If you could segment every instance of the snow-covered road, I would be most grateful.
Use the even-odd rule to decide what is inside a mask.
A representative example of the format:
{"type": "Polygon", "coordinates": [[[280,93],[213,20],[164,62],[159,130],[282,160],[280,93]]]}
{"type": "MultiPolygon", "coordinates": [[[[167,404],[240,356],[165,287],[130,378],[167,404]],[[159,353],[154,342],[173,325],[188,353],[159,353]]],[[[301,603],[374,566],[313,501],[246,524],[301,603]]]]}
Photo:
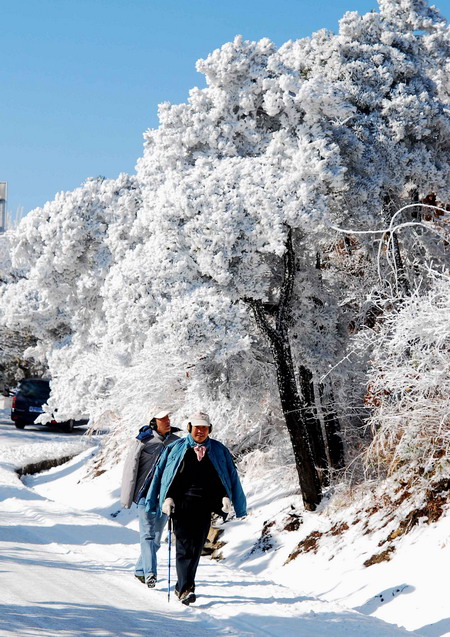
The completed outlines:
{"type": "MultiPolygon", "coordinates": [[[[0,426],[1,455],[0,460],[0,582],[2,594],[0,606],[0,637],[61,636],[136,637],[146,635],[200,637],[212,635],[291,637],[391,637],[414,634],[351,610],[347,610],[336,604],[299,596],[287,588],[240,570],[233,570],[222,564],[205,558],[199,569],[197,586],[199,597],[195,607],[184,607],[172,596],[169,604],[167,597],[167,543],[160,549],[160,579],[157,590],[149,590],[132,576],[138,538],[137,531],[111,518],[105,494],[105,514],[78,508],[76,492],[83,466],[93,452],[83,437],[28,430],[19,433],[4,421],[0,426]],[[42,452],[55,454],[68,445],[76,449],[84,445],[84,453],[67,464],[25,481],[28,486],[21,483],[12,469],[31,456],[42,457],[42,452]]],[[[85,483],[83,501],[88,491],[98,499],[94,486],[85,483]]]]}

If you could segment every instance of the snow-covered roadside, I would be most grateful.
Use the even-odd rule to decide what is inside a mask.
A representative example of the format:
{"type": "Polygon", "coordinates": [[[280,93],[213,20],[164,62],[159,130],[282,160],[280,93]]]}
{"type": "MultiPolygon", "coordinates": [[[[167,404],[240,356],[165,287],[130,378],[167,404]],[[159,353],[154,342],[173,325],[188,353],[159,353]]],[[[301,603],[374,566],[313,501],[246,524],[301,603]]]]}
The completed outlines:
{"type": "Polygon", "coordinates": [[[69,436],[52,432],[45,429],[41,430],[37,427],[27,428],[23,430],[16,430],[9,419],[10,409],[0,409],[0,437],[3,441],[0,452],[0,484],[8,487],[8,493],[15,489],[21,491],[24,487],[18,476],[16,471],[32,464],[36,464],[48,460],[57,460],[75,456],[85,451],[94,447],[96,443],[95,439],[79,435],[69,436]]]}
{"type": "MultiPolygon", "coordinates": [[[[161,548],[158,590],[150,591],[133,578],[133,564],[136,557],[138,539],[134,512],[118,510],[118,489],[120,482],[120,466],[87,481],[85,469],[93,450],[87,449],[78,457],[45,473],[25,478],[25,485],[11,493],[3,479],[0,488],[2,494],[0,538],[1,555],[0,578],[4,592],[0,618],[0,635],[107,635],[142,635],[150,630],[160,635],[189,635],[194,630],[197,635],[222,634],[250,637],[254,635],[326,637],[353,636],[379,637],[411,634],[379,620],[345,608],[339,602],[329,602],[296,592],[289,587],[269,581],[264,572],[259,575],[207,559],[203,560],[199,569],[197,586],[199,597],[195,607],[185,608],[173,598],[167,603],[167,544],[161,548]]],[[[257,538],[248,538],[252,518],[251,514],[246,521],[232,521],[226,525],[238,554],[257,538]]],[[[39,441],[34,445],[28,444],[28,454],[35,445],[37,455],[41,454],[39,441]]]]}
{"type": "Polygon", "coordinates": [[[302,513],[301,500],[287,485],[295,485],[295,476],[286,476],[281,483],[278,470],[266,475],[264,482],[250,479],[245,484],[253,514],[248,519],[247,541],[242,545],[233,528],[226,534],[227,544],[222,550],[228,564],[256,574],[261,574],[302,594],[326,601],[339,602],[347,607],[430,637],[450,637],[450,618],[448,597],[447,574],[450,570],[450,515],[448,511],[435,523],[427,524],[425,518],[407,534],[390,543],[385,541],[392,529],[396,528],[402,512],[400,506],[396,518],[385,524],[383,506],[378,513],[368,514],[369,495],[366,502],[356,495],[354,502],[338,511],[333,506],[328,513],[314,514],[302,513]],[[366,567],[363,562],[392,545],[396,548],[388,560],[366,567]],[[302,540],[311,536],[309,548],[286,565],[290,555],[302,540]],[[299,524],[296,533],[285,529],[292,527],[298,518],[299,524]],[[379,529],[369,533],[371,527],[379,529]],[[259,549],[255,550],[255,538],[259,549]]]}

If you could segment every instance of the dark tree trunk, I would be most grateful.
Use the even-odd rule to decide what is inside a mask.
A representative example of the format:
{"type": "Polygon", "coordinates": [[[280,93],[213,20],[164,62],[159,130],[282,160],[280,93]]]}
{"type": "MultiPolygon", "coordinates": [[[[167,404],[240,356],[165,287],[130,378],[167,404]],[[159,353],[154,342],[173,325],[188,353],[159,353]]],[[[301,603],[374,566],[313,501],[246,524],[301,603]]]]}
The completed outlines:
{"type": "Polygon", "coordinates": [[[272,343],[272,350],[276,365],[278,385],[281,404],[292,446],[304,504],[306,510],[314,510],[321,499],[321,485],[318,472],[316,467],[308,433],[305,410],[305,406],[299,394],[296,383],[290,347],[287,343],[280,345],[272,343]]]}
{"type": "Polygon", "coordinates": [[[318,470],[322,486],[329,484],[328,461],[324,439],[322,432],[322,424],[317,412],[315,401],[315,393],[312,372],[304,366],[300,364],[299,369],[299,378],[301,391],[305,405],[304,410],[305,423],[315,464],[318,470]]]}
{"type": "Polygon", "coordinates": [[[410,295],[410,287],[409,282],[406,275],[405,269],[401,255],[400,246],[397,235],[394,231],[392,234],[392,239],[394,255],[394,260],[396,268],[397,274],[397,279],[399,288],[408,296],[410,295]]]}
{"type": "MultiPolygon", "coordinates": [[[[410,295],[410,285],[408,280],[401,253],[399,240],[396,232],[388,231],[383,237],[388,240],[388,249],[389,247],[389,242],[392,241],[392,251],[395,270],[394,274],[396,278],[396,282],[399,290],[403,293],[408,296],[410,295]]],[[[385,218],[388,226],[392,221],[393,217],[400,206],[400,201],[392,193],[388,192],[385,197],[385,218]]],[[[416,191],[413,195],[414,200],[417,201],[418,196],[416,191]]]]}
{"type": "Polygon", "coordinates": [[[262,329],[269,341],[275,362],[280,400],[287,428],[289,433],[294,455],[304,505],[306,510],[315,510],[321,499],[321,485],[310,442],[305,416],[306,410],[297,386],[289,341],[287,331],[287,317],[289,305],[291,299],[295,270],[295,263],[291,232],[288,237],[284,262],[284,278],[279,300],[277,304],[264,305],[261,301],[252,299],[244,299],[252,307],[258,325],[262,329]]]}
{"type": "Polygon", "coordinates": [[[319,392],[324,422],[325,433],[326,437],[330,468],[336,470],[341,469],[344,465],[344,447],[341,434],[340,422],[335,411],[330,407],[333,403],[333,392],[329,390],[330,396],[325,400],[324,386],[320,383],[319,388],[319,392]]]}

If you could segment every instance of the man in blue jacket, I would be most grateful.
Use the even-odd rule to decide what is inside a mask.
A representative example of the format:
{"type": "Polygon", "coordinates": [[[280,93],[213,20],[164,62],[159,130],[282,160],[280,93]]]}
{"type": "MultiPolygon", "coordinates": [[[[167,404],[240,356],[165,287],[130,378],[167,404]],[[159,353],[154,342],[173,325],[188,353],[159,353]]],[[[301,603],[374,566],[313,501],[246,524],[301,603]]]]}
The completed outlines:
{"type": "Polygon", "coordinates": [[[230,512],[232,503],[238,518],[246,515],[246,500],[232,456],[225,445],[209,437],[212,428],[208,414],[200,412],[190,418],[188,424],[189,436],[170,445],[163,453],[155,469],[155,474],[146,499],[146,511],[161,512],[172,516],[176,541],[176,559],[177,581],[175,593],[182,603],[187,605],[195,601],[195,577],[200,557],[211,523],[211,514],[215,512],[224,517],[230,512]]]}
{"type": "Polygon", "coordinates": [[[161,536],[168,517],[163,513],[150,513],[145,510],[145,500],[154,472],[155,466],[161,453],[169,444],[179,439],[173,432],[180,430],[170,425],[169,410],[159,407],[150,410],[148,416],[149,424],[141,428],[138,435],[131,443],[124,466],[121,491],[121,505],[128,509],[134,501],[137,505],[139,521],[140,541],[140,554],[135,567],[135,576],[150,588],[155,587],[157,579],[157,558],[156,554],[160,546],[161,536]]]}

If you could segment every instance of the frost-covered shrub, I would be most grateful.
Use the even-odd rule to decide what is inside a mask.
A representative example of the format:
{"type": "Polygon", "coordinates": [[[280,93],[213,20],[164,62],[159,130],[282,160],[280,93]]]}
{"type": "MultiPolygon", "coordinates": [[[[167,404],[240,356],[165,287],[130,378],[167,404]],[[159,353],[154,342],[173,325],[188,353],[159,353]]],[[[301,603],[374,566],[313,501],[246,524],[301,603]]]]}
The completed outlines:
{"type": "Polygon", "coordinates": [[[385,316],[381,330],[376,339],[376,346],[369,375],[369,389],[366,402],[374,409],[369,422],[374,436],[366,457],[368,465],[391,473],[398,472],[406,476],[432,473],[439,476],[440,471],[449,471],[448,456],[450,445],[450,281],[447,275],[436,278],[433,288],[425,295],[418,293],[405,300],[400,310],[385,316]]]}

